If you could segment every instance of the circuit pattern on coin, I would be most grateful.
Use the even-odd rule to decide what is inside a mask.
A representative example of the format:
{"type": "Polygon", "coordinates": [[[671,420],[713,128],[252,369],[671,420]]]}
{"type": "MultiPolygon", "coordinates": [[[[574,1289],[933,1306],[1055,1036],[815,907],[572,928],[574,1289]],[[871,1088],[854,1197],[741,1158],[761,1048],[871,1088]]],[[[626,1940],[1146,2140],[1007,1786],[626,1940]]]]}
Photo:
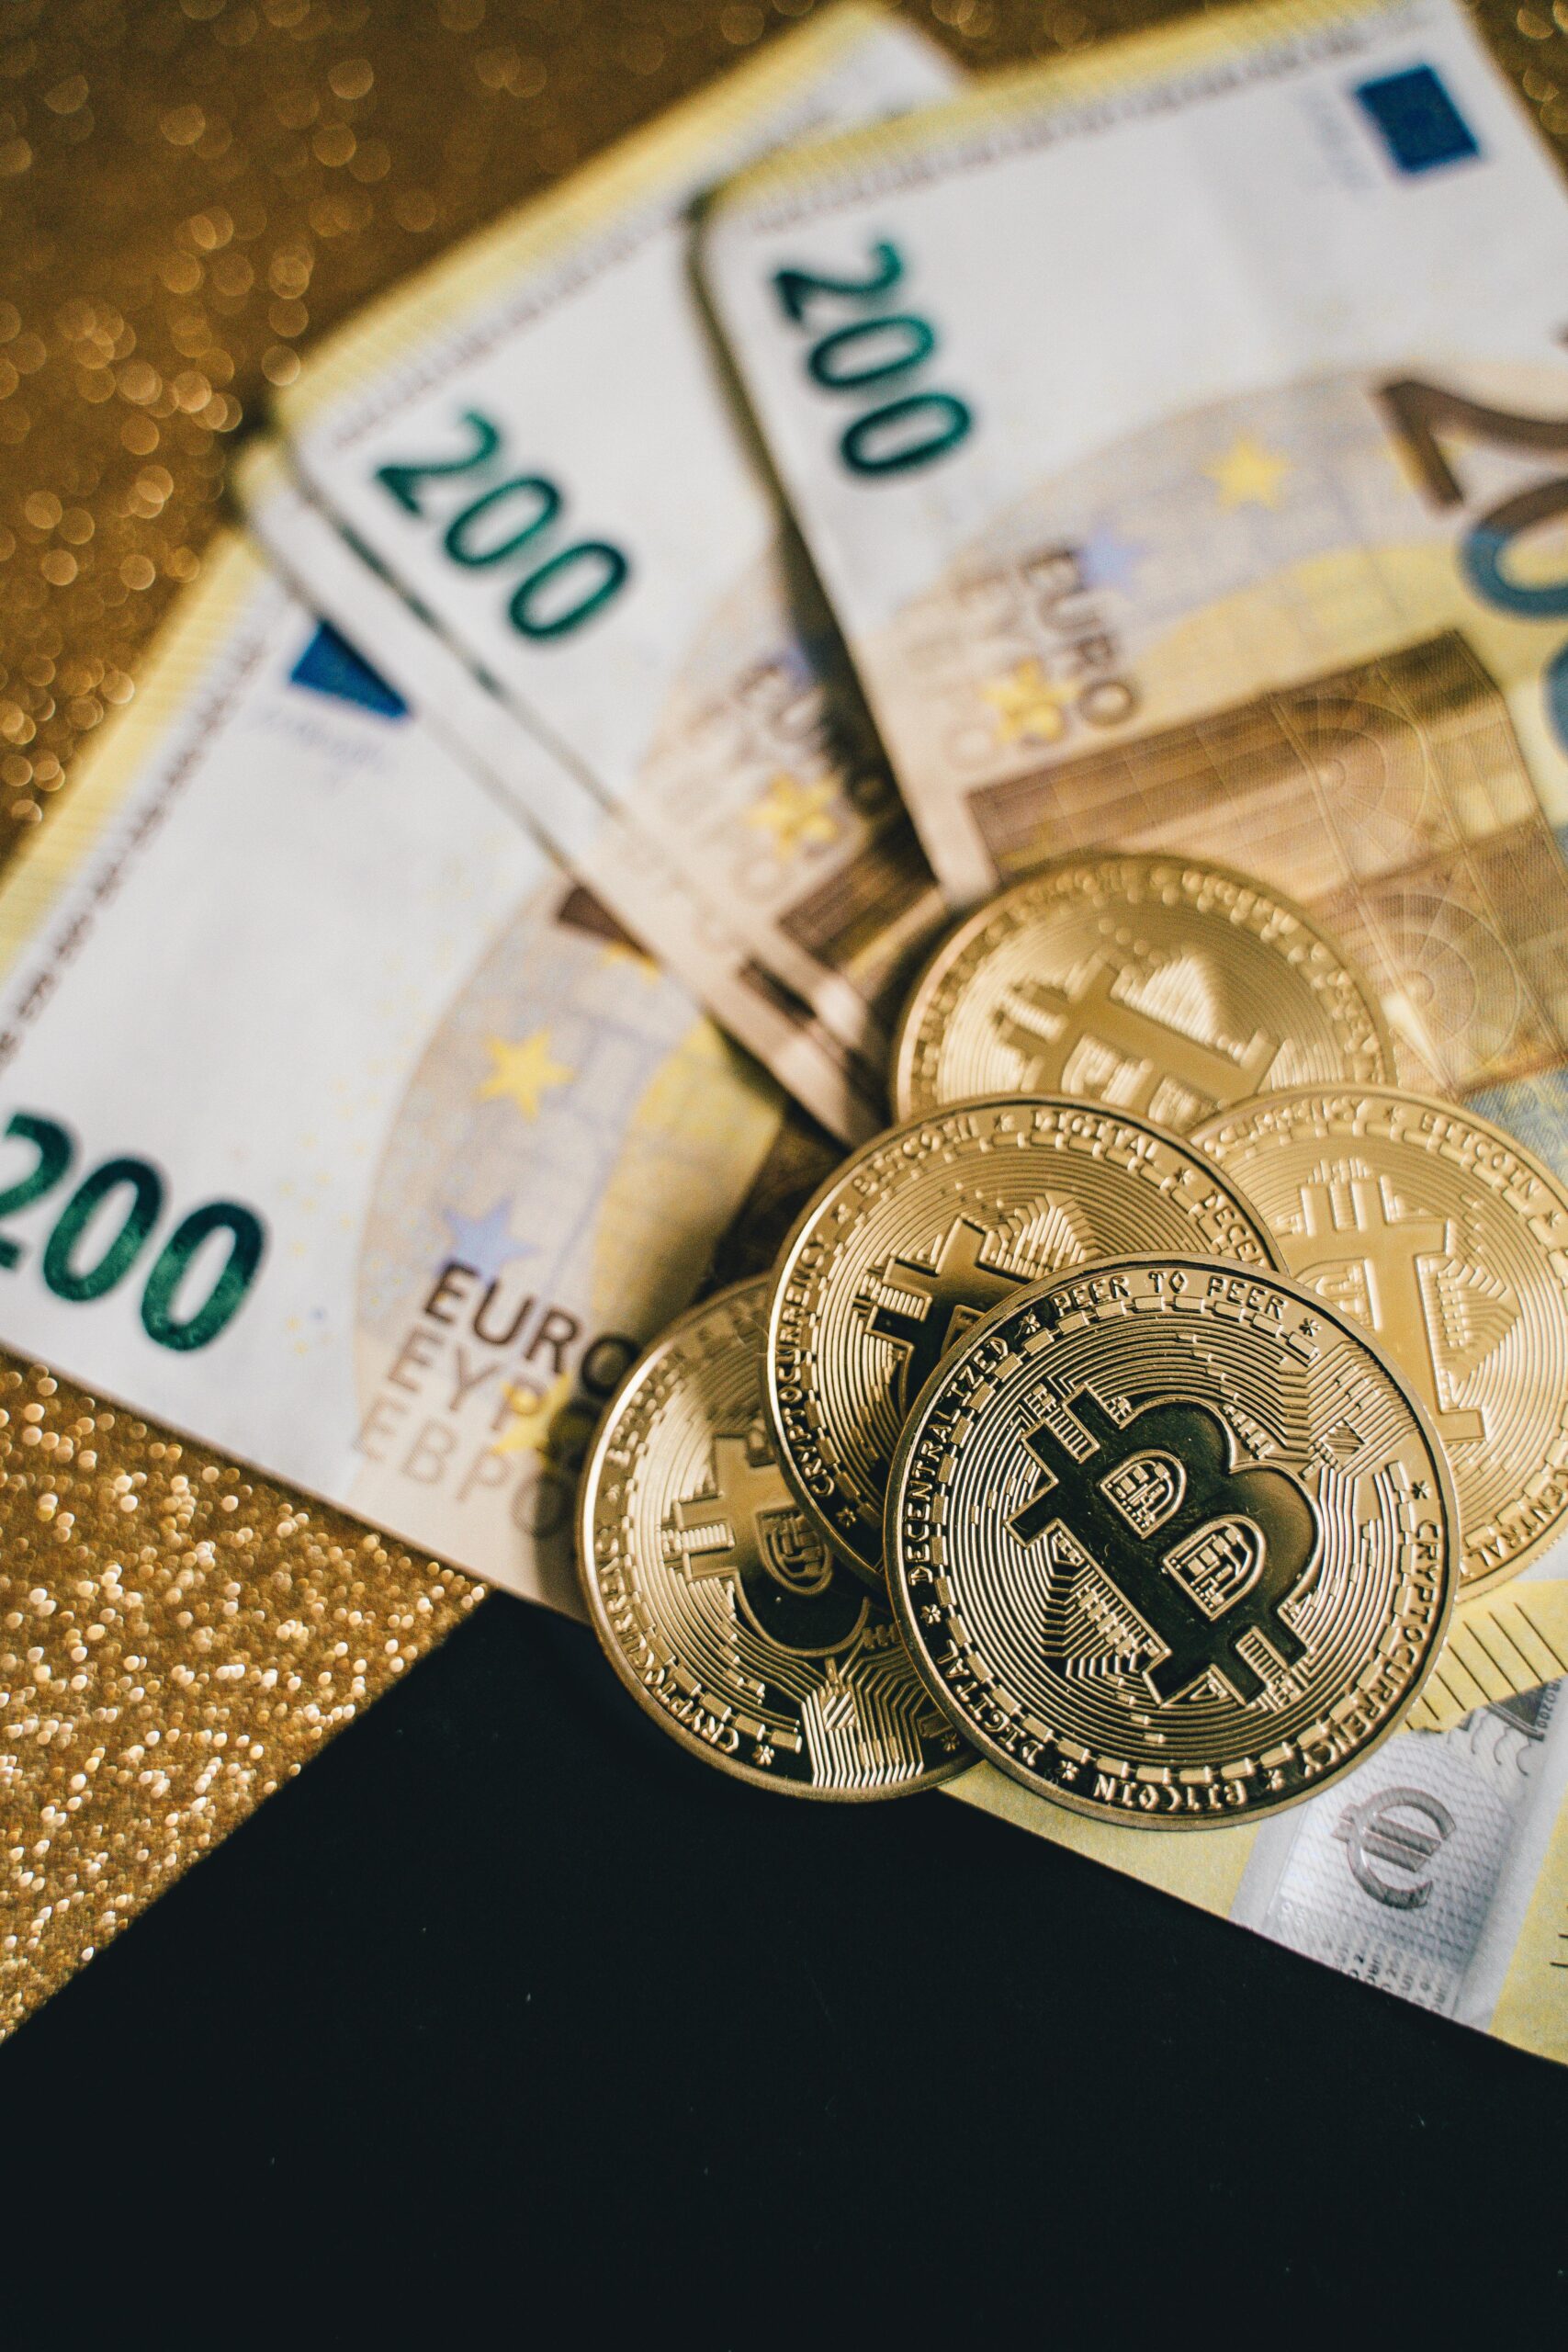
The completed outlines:
{"type": "Polygon", "coordinates": [[[1192,1139],[1245,1189],[1271,1231],[1281,1264],[1303,1283],[1369,1329],[1422,1398],[1444,1443],[1459,1499],[1466,1595],[1513,1577],[1562,1532],[1568,1519],[1568,1191],[1509,1136],[1466,1108],[1389,1089],[1299,1089],[1264,1097],[1195,1130],[1192,1139]]]}
{"type": "Polygon", "coordinates": [[[763,1419],[761,1385],[767,1281],[751,1281],[718,1293],[680,1319],[630,1372],[610,1405],[583,1477],[579,1555],[585,1598],[600,1640],[625,1684],[668,1732],[712,1762],[751,1782],[819,1799],[872,1799],[933,1785],[974,1759],[915,1674],[887,1606],[843,1569],[799,1511],[774,1463],[763,1419]]]}
{"type": "Polygon", "coordinates": [[[1084,1095],[1143,1114],[1178,1134],[1260,1091],[1293,1084],[1380,1083],[1393,1076],[1392,1043],[1376,996],[1325,931],[1303,909],[1245,875],[1212,863],[1152,854],[1061,858],[976,910],[937,950],[912,990],[896,1038],[892,1083],[895,1114],[904,1118],[965,1097],[1006,1090],[1084,1095]]]}
{"type": "Polygon", "coordinates": [[[1035,1792],[1094,1817],[1148,1826],[1205,1827],[1265,1815],[1324,1787],[1396,1726],[1438,1654],[1458,1576],[1458,1511],[1441,1445],[1415,1394],[1356,1325],[1280,1276],[1165,1257],[1058,1277],[995,1310],[945,1362],[901,1437],[888,1501],[888,1574],[899,1619],[921,1672],[974,1745],[1035,1792]]]}
{"type": "Polygon", "coordinates": [[[945,1351],[998,1303],[1051,1272],[1149,1249],[1226,1258],[1262,1267],[1277,1262],[1263,1223],[1211,1160],[1142,1120],[1080,1101],[1002,1095],[957,1105],[887,1132],[847,1160],[808,1204],[781,1252],[768,1318],[765,1399],[773,1442],[784,1476],[817,1529],[863,1577],[881,1589],[883,1525],[888,1472],[903,1420],[945,1351]]]}

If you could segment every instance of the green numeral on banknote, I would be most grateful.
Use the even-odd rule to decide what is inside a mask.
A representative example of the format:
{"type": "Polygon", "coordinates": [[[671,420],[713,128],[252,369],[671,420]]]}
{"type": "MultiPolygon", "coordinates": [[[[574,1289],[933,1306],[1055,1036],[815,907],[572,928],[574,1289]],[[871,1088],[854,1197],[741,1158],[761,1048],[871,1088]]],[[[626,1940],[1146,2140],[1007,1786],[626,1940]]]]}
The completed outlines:
{"type": "Polygon", "coordinates": [[[138,1159],[116,1159],[103,1163],[80,1182],[62,1211],[45,1246],[42,1266],[43,1279],[58,1297],[68,1302],[88,1302],[107,1294],[126,1276],[149,1238],[164,1204],[164,1187],[157,1171],[138,1159]],[[93,1254],[81,1248],[101,1208],[123,1193],[128,1193],[118,1231],[93,1254]]]}
{"type": "MultiPolygon", "coordinates": [[[[839,450],[850,472],[870,477],[906,472],[932,462],[961,444],[972,427],[972,412],[964,401],[950,392],[922,389],[874,405],[852,420],[840,435],[839,450]]],[[[907,379],[936,352],[937,331],[918,313],[879,311],[828,329],[816,337],[806,355],[806,372],[818,388],[833,394],[854,393],[907,379]]],[[[905,264],[896,246],[883,240],[872,246],[870,267],[863,277],[833,276],[791,267],[775,271],[772,283],[782,311],[795,324],[806,325],[807,310],[822,300],[863,304],[875,301],[902,281],[905,264]]]]}
{"type": "MultiPolygon", "coordinates": [[[[74,1146],[68,1133],[54,1121],[18,1112],[9,1121],[5,1133],[31,1144],[38,1154],[34,1167],[21,1180],[0,1191],[0,1219],[24,1208],[53,1189],[63,1178],[73,1156],[74,1146]]],[[[0,1234],[0,1267],[14,1268],[21,1255],[21,1245],[0,1234]]]]}
{"type": "Polygon", "coordinates": [[[558,487],[539,475],[514,476],[481,494],[453,517],[444,535],[443,546],[454,561],[469,568],[482,568],[503,561],[517,554],[555,520],[562,503],[558,487]],[[518,494],[525,500],[522,523],[508,535],[492,540],[475,531],[482,521],[491,532],[508,517],[515,521],[518,494]]]}
{"type": "Polygon", "coordinates": [[[928,464],[959,445],[968,432],[972,419],[966,404],[953,394],[929,391],[890,402],[853,421],[840,437],[840,451],[851,471],[871,475],[907,471],[928,464]]]}
{"type": "MultiPolygon", "coordinates": [[[[265,1228],[254,1212],[240,1204],[210,1202],[187,1214],[164,1245],[147,1277],[140,1309],[142,1327],[156,1344],[185,1352],[206,1346],[228,1325],[247,1295],[265,1250],[265,1228]],[[228,1249],[198,1305],[183,1297],[186,1279],[209,1236],[228,1237],[228,1249]]],[[[140,1158],[119,1157],[103,1162],[82,1180],[61,1210],[44,1245],[39,1272],[48,1288],[63,1302],[84,1303],[107,1295],[126,1278],[152,1235],[164,1205],[164,1181],[154,1168],[140,1158]]],[[[16,1113],[4,1133],[30,1146],[37,1157],[28,1175],[0,1191],[0,1218],[17,1213],[62,1183],[76,1154],[73,1139],[59,1123],[29,1113],[16,1113]]],[[[15,1268],[23,1257],[25,1245],[0,1234],[0,1267],[15,1268]]]]}
{"type": "MultiPolygon", "coordinates": [[[[520,635],[538,641],[563,638],[581,628],[614,598],[630,574],[630,561],[621,549],[605,540],[581,541],[547,552],[543,545],[563,514],[565,501],[558,485],[541,472],[516,473],[482,489],[447,519],[440,539],[444,552],[461,570],[491,570],[536,551],[541,557],[514,586],[506,607],[511,625],[520,635]]],[[[424,484],[484,471],[505,460],[502,429],[479,412],[466,411],[459,421],[471,436],[470,447],[451,458],[386,463],[376,469],[375,479],[405,514],[429,520],[423,495],[424,484]]]]}
{"type": "Polygon", "coordinates": [[[473,435],[473,447],[455,458],[406,463],[389,463],[377,469],[376,479],[408,514],[418,516],[425,513],[418,492],[424,481],[463,474],[486,465],[500,451],[501,432],[487,417],[467,411],[461,420],[473,435]]]}
{"type": "Polygon", "coordinates": [[[903,261],[896,247],[887,242],[880,242],[872,247],[873,266],[869,276],[858,279],[785,268],[774,273],[774,290],[786,315],[796,323],[805,323],[806,310],[818,293],[867,300],[889,290],[903,278],[903,261]]]}
{"type": "Polygon", "coordinates": [[[626,578],[629,567],[626,556],[609,542],[581,542],[557,553],[522,581],[513,592],[508,608],[511,620],[520,633],[540,640],[568,634],[584,623],[614,597],[626,578]],[[560,604],[544,593],[547,588],[556,589],[580,572],[587,576],[575,585],[574,594],[560,604]]]}
{"type": "Polygon", "coordinates": [[[910,313],[895,313],[845,325],[820,337],[807,356],[807,368],[814,380],[828,390],[852,390],[891,379],[914,367],[931,354],[935,345],[935,333],[925,321],[910,313]]]}
{"type": "Polygon", "coordinates": [[[175,1351],[190,1351],[208,1345],[224,1329],[243,1303],[261,1262],[265,1244],[265,1229],[255,1214],[241,1204],[219,1200],[188,1213],[164,1245],[148,1275],[140,1309],[143,1329],[156,1343],[175,1351]],[[203,1303],[182,1317],[175,1311],[185,1278],[207,1237],[221,1231],[230,1235],[230,1250],[203,1303]]]}

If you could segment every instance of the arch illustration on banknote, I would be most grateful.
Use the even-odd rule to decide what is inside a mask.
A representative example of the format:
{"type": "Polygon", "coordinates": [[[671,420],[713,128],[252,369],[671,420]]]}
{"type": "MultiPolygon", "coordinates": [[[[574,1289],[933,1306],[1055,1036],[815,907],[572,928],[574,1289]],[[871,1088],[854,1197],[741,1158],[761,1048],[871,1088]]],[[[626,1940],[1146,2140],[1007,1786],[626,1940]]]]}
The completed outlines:
{"type": "Polygon", "coordinates": [[[536,1581],[563,1607],[574,1606],[570,1509],[578,1472],[604,1403],[643,1343],[683,1306],[778,1129],[779,1102],[771,1084],[698,1013],[685,992],[640,956],[583,889],[556,879],[523,905],[455,992],[444,1022],[427,1040],[401,1101],[378,1173],[359,1261],[356,1299],[358,1508],[425,1529],[434,1548],[452,1548],[461,1528],[466,1556],[530,1555],[536,1581]]]}
{"type": "MultiPolygon", "coordinates": [[[[1563,591],[1551,582],[1553,514],[1515,533],[1497,594],[1486,596],[1476,534],[1541,457],[1496,435],[1463,441],[1462,504],[1435,494],[1402,424],[1396,387],[1373,373],[1343,373],[1240,396],[1152,427],[1025,499],[976,540],[936,589],[901,615],[883,652],[906,697],[905,722],[937,742],[953,807],[999,880],[1078,848],[1213,854],[1217,843],[1246,839],[1248,868],[1323,921],[1374,980],[1396,1038],[1404,1081],[1473,1100],[1562,1165],[1568,1116],[1568,964],[1567,761],[1554,715],[1563,591]],[[1088,691],[1115,675],[1128,694],[1088,691]]],[[[1467,412],[1550,424],[1568,412],[1568,378],[1553,368],[1478,369],[1454,394],[1467,412]]]]}

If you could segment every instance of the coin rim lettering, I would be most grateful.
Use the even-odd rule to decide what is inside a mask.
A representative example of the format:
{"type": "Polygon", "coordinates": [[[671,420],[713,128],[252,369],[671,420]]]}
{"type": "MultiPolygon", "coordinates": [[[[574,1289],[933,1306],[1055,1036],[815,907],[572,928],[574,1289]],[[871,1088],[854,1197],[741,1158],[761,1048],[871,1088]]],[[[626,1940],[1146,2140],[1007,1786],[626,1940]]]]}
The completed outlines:
{"type": "Polygon", "coordinates": [[[1120,1259],[1048,1278],[991,1310],[941,1363],[922,1389],[904,1426],[889,1478],[885,1521],[885,1544],[893,1609],[908,1650],[929,1690],[969,1743],[1011,1779],[1044,1800],[1107,1826],[1149,1831],[1209,1830],[1255,1824],[1314,1796],[1360,1764],[1404,1723],[1441,1655],[1461,1584],[1458,1507],[1446,1454],[1424,1407],[1400,1372],[1359,1327],[1287,1276],[1259,1270],[1251,1278],[1269,1283],[1360,1348],[1384,1373],[1412,1415],[1433,1465],[1444,1530],[1443,1591],[1433,1617],[1423,1662],[1402,1700],[1372,1734],[1305,1783],[1214,1815],[1116,1811],[1032,1772],[957,1708],[926,1646],[898,1544],[904,1483],[931,1412],[949,1382],[1016,1317],[1026,1314],[1052,1291],[1151,1268],[1232,1279],[1253,1272],[1223,1260],[1163,1256],[1120,1259]]]}

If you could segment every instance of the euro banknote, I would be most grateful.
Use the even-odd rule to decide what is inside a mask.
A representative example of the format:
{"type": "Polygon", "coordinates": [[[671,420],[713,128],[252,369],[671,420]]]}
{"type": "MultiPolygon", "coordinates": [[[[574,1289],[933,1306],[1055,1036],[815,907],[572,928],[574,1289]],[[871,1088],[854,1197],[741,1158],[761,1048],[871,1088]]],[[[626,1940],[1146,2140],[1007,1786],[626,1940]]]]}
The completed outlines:
{"type": "Polygon", "coordinates": [[[1482,1707],[1444,1733],[1403,1731],[1336,1787],[1255,1828],[1223,1828],[1193,1838],[1160,1838],[1089,1821],[1034,1797],[987,1765],[951,1785],[953,1792],[1033,1832],[1417,2005],[1562,2063],[1568,2057],[1568,1686],[1562,1681],[1482,1707]]]}
{"type": "MultiPolygon", "coordinates": [[[[0,1340],[522,1595],[581,1613],[571,1559],[571,1500],[582,1452],[610,1386],[718,1260],[721,1277],[763,1265],[819,1168],[775,1089],[441,745],[378,673],[231,543],[215,549],[143,683],[0,891],[0,1340]]],[[[1354,1833],[1287,1847],[1139,1838],[1056,1812],[976,1767],[957,1792],[1361,1973],[1375,1973],[1341,1915],[1372,1879],[1425,1904],[1462,1863],[1463,1915],[1387,1921],[1379,1980],[1549,2051],[1559,2028],[1521,2002],[1512,1965],[1551,1908],[1562,1760],[1548,1712],[1483,1662],[1501,1702],[1444,1738],[1408,1733],[1338,1792],[1354,1833]],[[1363,1871],[1348,1895],[1331,1875],[1344,1851],[1363,1871]]],[[[1540,1672],[1553,1629],[1514,1611],[1511,1658],[1540,1672]]]]}
{"type": "Polygon", "coordinates": [[[1318,911],[1381,988],[1405,1083],[1465,1098],[1568,1167],[1568,590],[1562,553],[1568,493],[1568,365],[1562,349],[1568,202],[1559,174],[1461,11],[1448,0],[1305,0],[1201,17],[755,168],[715,201],[705,244],[712,298],[937,872],[965,900],[1054,854],[1110,843],[1228,857],[1318,911]]]}
{"type": "Polygon", "coordinates": [[[525,732],[475,672],[443,650],[427,622],[377,568],[367,565],[319,502],[306,493],[277,444],[257,439],[241,454],[234,471],[257,539],[287,577],[307,590],[311,610],[335,616],[356,643],[374,646],[378,669],[417,687],[424,729],[498,806],[537,838],[527,808],[548,807],[550,841],[578,873],[592,867],[598,905],[615,904],[636,914],[638,944],[658,938],[668,952],[659,959],[801,1103],[812,1104],[846,1136],[863,1123],[863,1090],[844,1044],[805,1001],[765,985],[734,924],[711,918],[682,859],[633,817],[623,813],[610,826],[581,776],[541,741],[525,732]]]}
{"type": "MultiPolygon", "coordinates": [[[[937,110],[756,166],[708,208],[703,264],[713,304],[937,872],[954,899],[973,899],[1056,853],[1115,844],[1228,857],[1317,910],[1378,981],[1407,1083],[1464,1097],[1566,1168],[1568,592],[1562,583],[1568,409],[1559,300],[1568,229],[1561,182],[1466,21],[1441,0],[1267,8],[1215,17],[999,82],[937,110]]],[[[1465,1611],[1409,1729],[1346,1784],[1260,1833],[1166,1841],[1076,1821],[981,1770],[953,1792],[1390,1988],[1536,2048],[1568,2055],[1568,1850],[1561,1694],[1514,1695],[1564,1669],[1562,1548],[1465,1611]]]]}
{"type": "MultiPolygon", "coordinates": [[[[378,657],[502,788],[606,906],[838,1135],[860,1137],[882,1122],[889,1013],[942,905],[852,686],[833,680],[834,640],[733,402],[690,276],[686,216],[699,192],[753,155],[816,130],[927,102],[953,86],[954,72],[929,43],[874,12],[852,6],[828,12],[548,196],[504,220],[366,312],[311,358],[276,416],[299,488],[332,518],[358,563],[421,621],[395,652],[378,630],[378,657]]],[[[276,464],[248,476],[249,511],[269,549],[349,633],[361,633],[366,588],[309,567],[276,464]]]]}
{"type": "Polygon", "coordinates": [[[604,1401],[631,1360],[691,1297],[723,1232],[766,1174],[785,1105],[776,1088],[432,737],[400,694],[232,541],[218,543],[138,693],[0,889],[0,1341],[520,1595],[578,1610],[570,1520],[578,1463],[604,1401]]]}
{"type": "MultiPolygon", "coordinates": [[[[1445,0],[1308,0],[1201,18],[980,88],[945,106],[755,166],[709,207],[703,262],[714,302],[937,869],[955,897],[976,897],[1060,852],[1137,847],[1231,859],[1317,911],[1381,988],[1404,1084],[1464,1098],[1568,1171],[1568,586],[1562,576],[1568,395],[1557,287],[1568,264],[1568,206],[1559,175],[1463,15],[1445,0]]],[[[1432,1361],[1451,1385],[1509,1319],[1506,1296],[1450,1298],[1421,1266],[1432,1361]]],[[[1514,1642],[1477,1616],[1451,1682],[1487,1696],[1514,1642]]],[[[1153,967],[1134,940],[1116,951],[1120,1051],[1153,967]]],[[[1557,1623],[1568,1549],[1534,1568],[1527,1611],[1557,1623]]],[[[1184,974],[1187,999],[1225,1012],[1219,975],[1184,974]]],[[[1366,1251],[1414,1252],[1415,1227],[1367,1235],[1366,1251]]],[[[1040,1082],[1029,1030],[1019,1027],[1017,1083],[1040,1082]]]]}

